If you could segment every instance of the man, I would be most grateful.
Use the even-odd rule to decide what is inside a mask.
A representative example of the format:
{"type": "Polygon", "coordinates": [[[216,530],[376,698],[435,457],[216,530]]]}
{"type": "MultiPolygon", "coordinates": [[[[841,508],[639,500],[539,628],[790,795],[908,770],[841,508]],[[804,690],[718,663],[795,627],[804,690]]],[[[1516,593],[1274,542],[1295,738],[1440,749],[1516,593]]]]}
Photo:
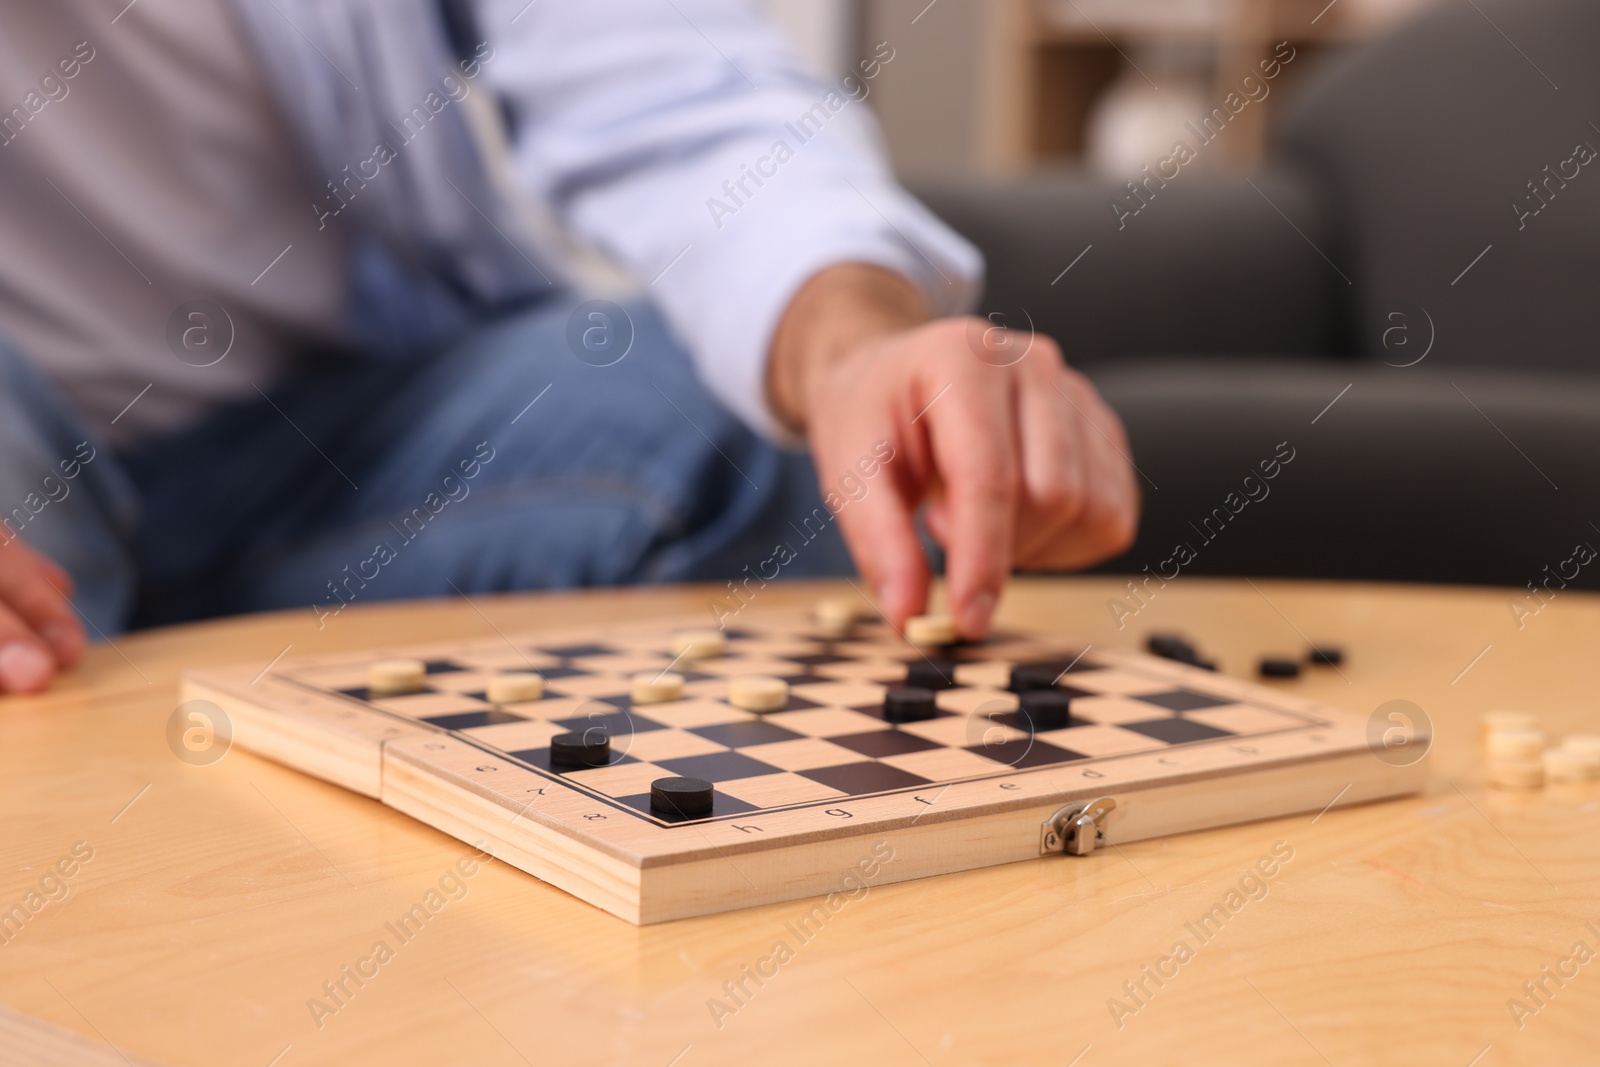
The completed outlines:
{"type": "Polygon", "coordinates": [[[926,605],[928,574],[913,516],[946,548],[949,599],[961,634],[982,635],[1011,566],[1074,568],[1116,553],[1130,542],[1138,502],[1119,422],[1051,344],[955,317],[976,298],[979,257],[891,182],[863,98],[905,42],[887,41],[837,85],[809,74],[749,4],[723,0],[58,0],[0,3],[0,510],[0,691],[36,691],[81,655],[87,634],[233,611],[307,605],[326,627],[348,603],[380,598],[647,580],[738,579],[736,608],[772,577],[838,573],[841,537],[882,610],[896,626],[926,605]],[[572,295],[592,249],[634,277],[643,295],[622,306],[572,295]]]}

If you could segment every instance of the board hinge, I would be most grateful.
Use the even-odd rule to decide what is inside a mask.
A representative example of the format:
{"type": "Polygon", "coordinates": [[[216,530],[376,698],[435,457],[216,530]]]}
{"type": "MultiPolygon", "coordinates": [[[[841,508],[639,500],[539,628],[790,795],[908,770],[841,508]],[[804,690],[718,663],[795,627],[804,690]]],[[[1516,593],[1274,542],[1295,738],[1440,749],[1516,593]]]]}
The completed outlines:
{"type": "Polygon", "coordinates": [[[1040,855],[1063,853],[1073,855],[1088,855],[1105,842],[1105,817],[1116,808],[1116,801],[1108,796],[1085,802],[1076,802],[1063,806],[1043,822],[1040,834],[1040,855]]]}

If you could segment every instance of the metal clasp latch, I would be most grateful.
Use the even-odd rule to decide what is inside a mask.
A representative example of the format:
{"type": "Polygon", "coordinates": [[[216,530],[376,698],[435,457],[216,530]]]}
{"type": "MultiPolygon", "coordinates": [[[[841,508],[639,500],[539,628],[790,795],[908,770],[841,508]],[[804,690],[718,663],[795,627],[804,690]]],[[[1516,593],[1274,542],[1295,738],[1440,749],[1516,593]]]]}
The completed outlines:
{"type": "Polygon", "coordinates": [[[1104,826],[1102,821],[1108,813],[1116,808],[1116,801],[1108,796],[1085,802],[1075,802],[1062,807],[1042,824],[1040,839],[1040,855],[1046,855],[1056,852],[1074,855],[1088,855],[1099,845],[1104,844],[1104,826]]]}

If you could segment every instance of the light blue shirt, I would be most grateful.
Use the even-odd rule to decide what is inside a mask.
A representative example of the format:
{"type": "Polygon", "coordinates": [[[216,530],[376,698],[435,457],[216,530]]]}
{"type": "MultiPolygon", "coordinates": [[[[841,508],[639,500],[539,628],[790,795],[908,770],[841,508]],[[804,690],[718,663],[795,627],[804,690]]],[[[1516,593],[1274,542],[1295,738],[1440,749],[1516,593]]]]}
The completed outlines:
{"type": "Polygon", "coordinates": [[[332,185],[314,212],[355,223],[354,320],[369,338],[427,343],[489,308],[567,284],[557,232],[602,250],[639,280],[691,353],[710,389],[746,422],[771,438],[784,436],[764,398],[765,355],[783,310],[806,279],[828,265],[853,261],[882,265],[912,279],[941,314],[970,309],[982,275],[980,255],[893,182],[866,103],[876,76],[896,59],[895,41],[882,42],[851,76],[833,83],[812,74],[753,3],[723,0],[475,0],[476,33],[457,32],[454,50],[436,0],[232,0],[256,42],[292,127],[332,185]],[[498,100],[504,152],[487,145],[494,129],[483,89],[498,100]],[[531,194],[533,219],[516,201],[531,194]]]}

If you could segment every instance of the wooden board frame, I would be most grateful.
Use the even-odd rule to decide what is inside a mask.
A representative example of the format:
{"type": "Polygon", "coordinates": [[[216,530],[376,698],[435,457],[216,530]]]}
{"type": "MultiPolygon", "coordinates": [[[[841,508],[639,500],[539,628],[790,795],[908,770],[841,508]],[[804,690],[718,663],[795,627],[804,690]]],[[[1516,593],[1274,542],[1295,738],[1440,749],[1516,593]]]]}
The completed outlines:
{"type": "MultiPolygon", "coordinates": [[[[1095,648],[1094,661],[1165,683],[1268,709],[1299,724],[1249,736],[1101,756],[1032,768],[1002,767],[993,773],[845,799],[812,801],[671,825],[511,756],[484,741],[376,708],[306,681],[306,677],[358,669],[375,659],[404,655],[429,660],[465,653],[502,660],[504,669],[526,669],[524,645],[620,640],[631,647],[666,646],[673,631],[699,620],[668,619],[618,626],[519,634],[499,641],[439,643],[279,663],[266,673],[254,665],[188,672],[183,698],[211,700],[229,714],[235,742],[251,751],[378,800],[629,921],[643,924],[828,893],[887,841],[894,861],[881,864],[873,881],[896,881],[1039,857],[1041,824],[1066,804],[1109,795],[1117,806],[1102,822],[1106,842],[1124,842],[1401,795],[1421,789],[1426,773],[1422,760],[1398,767],[1372,753],[1363,716],[1307,701],[1290,693],[1136,653],[1095,648]]],[[[1017,634],[994,648],[1078,655],[1078,646],[1053,638],[1017,634]]],[[[787,611],[754,619],[764,630],[815,638],[805,617],[787,611]]],[[[901,645],[901,660],[919,654],[901,645]]]]}

